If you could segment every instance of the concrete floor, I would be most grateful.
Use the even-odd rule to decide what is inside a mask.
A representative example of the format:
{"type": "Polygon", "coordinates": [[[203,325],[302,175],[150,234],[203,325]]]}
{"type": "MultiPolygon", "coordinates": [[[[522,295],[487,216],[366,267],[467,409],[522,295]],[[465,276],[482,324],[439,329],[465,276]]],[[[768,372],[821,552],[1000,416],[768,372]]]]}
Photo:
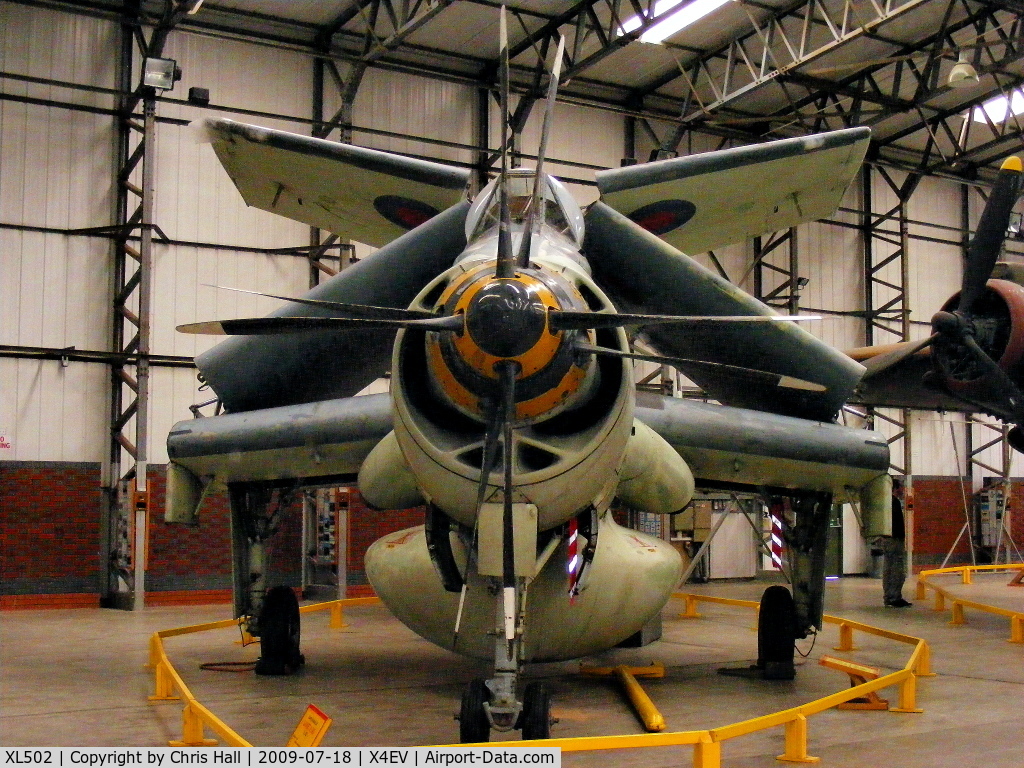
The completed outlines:
{"type": "MultiPolygon", "coordinates": [[[[169,656],[198,698],[245,738],[260,746],[283,745],[310,702],[335,718],[324,745],[387,746],[443,744],[457,740],[456,712],[463,687],[472,678],[486,673],[485,666],[437,649],[399,624],[380,606],[347,610],[348,629],[329,629],[329,613],[318,613],[304,618],[302,645],[308,663],[301,674],[286,679],[199,670],[200,663],[255,659],[258,646],[240,647],[236,628],[168,639],[169,656]]],[[[879,580],[852,578],[828,584],[827,612],[928,639],[938,677],[918,679],[918,704],[925,713],[827,711],[809,720],[809,753],[821,757],[823,766],[992,767],[1024,765],[1024,646],[1009,644],[1009,620],[968,611],[968,626],[949,627],[949,613],[934,613],[930,600],[905,609],[882,608],[879,580]]],[[[136,614],[111,610],[21,611],[0,613],[0,746],[162,746],[181,735],[180,703],[149,704],[153,676],[145,667],[148,637],[153,631],[229,617],[226,605],[179,608],[150,608],[136,614]]],[[[645,648],[615,651],[587,663],[666,664],[666,678],[643,683],[673,731],[716,727],[796,705],[845,688],[846,678],[815,663],[837,643],[837,629],[827,625],[792,682],[765,682],[718,675],[718,666],[746,666],[757,654],[752,611],[702,604],[703,619],[678,620],[679,605],[665,612],[664,639],[645,648]]],[[[556,737],[639,733],[643,730],[613,682],[580,677],[577,662],[531,666],[527,676],[546,680],[553,694],[556,737]]],[[[689,766],[690,747],[563,754],[564,766],[689,766]]],[[[725,742],[722,765],[732,768],[779,765],[773,757],[783,752],[783,731],[779,728],[725,742]]],[[[954,576],[942,583],[973,600],[1024,609],[1024,588],[1006,588],[1006,574],[977,576],[974,585],[962,586],[954,576]]],[[[886,670],[903,667],[909,647],[857,633],[853,659],[886,670]]],[[[765,586],[751,581],[692,586],[691,591],[756,600],[765,586]]],[[[882,693],[895,702],[895,688],[882,693]]]]}

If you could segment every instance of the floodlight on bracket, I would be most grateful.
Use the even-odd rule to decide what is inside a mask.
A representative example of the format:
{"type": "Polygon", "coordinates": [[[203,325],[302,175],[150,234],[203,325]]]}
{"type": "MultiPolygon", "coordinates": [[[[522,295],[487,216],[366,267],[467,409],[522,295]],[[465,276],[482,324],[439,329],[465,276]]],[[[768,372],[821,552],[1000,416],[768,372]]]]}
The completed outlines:
{"type": "Polygon", "coordinates": [[[181,79],[182,73],[175,60],[159,58],[148,57],[144,59],[142,85],[163,91],[174,89],[174,83],[181,79]]]}

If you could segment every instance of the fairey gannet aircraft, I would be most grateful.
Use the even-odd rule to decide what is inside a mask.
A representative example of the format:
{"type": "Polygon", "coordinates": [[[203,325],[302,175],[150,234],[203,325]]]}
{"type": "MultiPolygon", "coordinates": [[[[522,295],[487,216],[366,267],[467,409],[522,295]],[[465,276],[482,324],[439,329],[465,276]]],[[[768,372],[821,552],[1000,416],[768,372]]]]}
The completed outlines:
{"type": "MultiPolygon", "coordinates": [[[[887,511],[889,451],[882,435],[833,423],[863,375],[862,366],[684,255],[829,215],[865,156],[869,131],[854,129],[598,172],[601,199],[583,212],[560,181],[543,172],[544,139],[536,169],[506,168],[471,201],[465,199],[468,170],[217,119],[208,125],[215,151],[247,203],[378,247],[378,251],[267,317],[183,325],[183,331],[234,336],[195,359],[201,376],[220,398],[226,414],[177,423],[169,436],[169,520],[190,521],[207,489],[228,486],[232,509],[236,612],[263,641],[263,671],[280,671],[299,663],[297,603],[289,588],[266,589],[263,544],[275,529],[275,498],[300,488],[354,481],[369,504],[383,511],[425,505],[426,525],[382,538],[366,554],[366,571],[375,590],[396,617],[434,644],[494,662],[493,676],[472,682],[463,696],[459,734],[464,742],[487,741],[491,730],[521,729],[526,739],[549,734],[549,696],[543,685],[518,681],[525,663],[581,657],[613,647],[645,626],[665,605],[682,572],[680,557],[666,542],[617,526],[608,510],[615,498],[632,508],[670,515],[687,506],[695,487],[741,489],[788,497],[792,588],[771,587],[763,605],[759,663],[767,676],[793,676],[793,642],[821,625],[826,534],[832,503],[858,499],[871,514],[887,511]],[[651,396],[639,402],[631,369],[633,358],[670,363],[706,389],[720,404],[651,396]],[[641,326],[658,356],[632,353],[623,326],[641,326]],[[390,395],[352,396],[390,368],[390,395]]],[[[544,134],[558,81],[555,65],[544,134]]]]}

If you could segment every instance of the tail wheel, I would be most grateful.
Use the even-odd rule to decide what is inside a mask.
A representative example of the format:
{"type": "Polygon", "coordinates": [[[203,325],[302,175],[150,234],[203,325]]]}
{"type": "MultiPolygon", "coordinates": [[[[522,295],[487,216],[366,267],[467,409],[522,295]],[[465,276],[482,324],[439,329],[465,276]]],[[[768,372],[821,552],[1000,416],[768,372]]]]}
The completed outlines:
{"type": "Polygon", "coordinates": [[[522,736],[523,740],[546,739],[550,738],[550,696],[546,686],[540,682],[530,682],[525,686],[523,698],[523,707],[520,717],[522,736]]]}
{"type": "Polygon", "coordinates": [[[763,670],[764,679],[792,679],[796,676],[794,663],[796,614],[795,604],[791,593],[785,586],[773,585],[765,590],[761,599],[758,620],[758,656],[757,667],[763,670]]]}
{"type": "Polygon", "coordinates": [[[295,673],[304,663],[304,657],[300,651],[300,620],[298,600],[293,590],[286,586],[278,586],[269,590],[265,595],[258,622],[261,644],[261,655],[256,665],[255,672],[262,675],[289,675],[295,673]]]}
{"type": "Polygon", "coordinates": [[[490,699],[490,692],[483,679],[479,678],[471,681],[463,694],[460,709],[460,743],[477,743],[490,741],[490,723],[484,706],[490,699]]]}

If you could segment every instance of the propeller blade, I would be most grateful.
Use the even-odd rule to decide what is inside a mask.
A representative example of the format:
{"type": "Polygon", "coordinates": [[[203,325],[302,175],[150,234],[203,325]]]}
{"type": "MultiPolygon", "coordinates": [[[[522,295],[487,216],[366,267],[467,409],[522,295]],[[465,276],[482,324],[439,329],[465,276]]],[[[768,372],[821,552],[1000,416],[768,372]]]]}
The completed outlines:
{"type": "Polygon", "coordinates": [[[930,346],[935,340],[938,334],[933,334],[925,339],[911,342],[904,342],[896,345],[892,350],[868,359],[861,362],[867,370],[861,380],[865,381],[886,371],[918,352],[930,346]]]}
{"type": "Polygon", "coordinates": [[[490,474],[493,470],[497,453],[496,449],[502,430],[504,415],[503,407],[497,407],[487,422],[481,464],[481,473],[476,502],[476,508],[478,512],[483,504],[490,474]]]}
{"type": "Polygon", "coordinates": [[[499,64],[500,100],[502,131],[500,178],[498,188],[500,212],[496,278],[510,278],[514,276],[515,263],[512,252],[511,233],[511,218],[509,206],[508,183],[508,155],[509,59],[508,40],[505,5],[501,5],[499,31],[500,37],[499,64]]]}
{"type": "Polygon", "coordinates": [[[1019,157],[1011,156],[1004,161],[983,212],[974,238],[970,245],[964,268],[960,300],[958,311],[968,314],[982,294],[998,257],[1008,227],[1010,214],[1021,190],[1022,163],[1019,157]]]}
{"type": "Polygon", "coordinates": [[[556,100],[565,42],[564,36],[560,35],[548,86],[547,98],[538,153],[532,194],[528,209],[528,217],[524,226],[520,250],[516,261],[519,266],[524,267],[528,265],[534,231],[541,216],[542,185],[546,184],[543,173],[544,161],[556,100]]]}
{"type": "Polygon", "coordinates": [[[793,322],[821,320],[820,316],[774,315],[730,316],[680,316],[563,311],[549,311],[549,325],[555,330],[577,330],[616,327],[631,325],[671,324],[708,325],[724,322],[793,322]]]}
{"type": "Polygon", "coordinates": [[[699,369],[712,373],[728,373],[754,381],[784,388],[821,392],[827,391],[827,387],[810,381],[766,371],[727,364],[692,359],[622,352],[618,350],[586,344],[577,344],[575,348],[588,352],[609,356],[633,359],[691,369],[699,369]]]}
{"type": "Polygon", "coordinates": [[[202,284],[209,287],[260,296],[329,310],[357,318],[387,319],[396,320],[429,319],[437,316],[427,311],[344,303],[283,296],[233,287],[208,284],[202,284]]]}
{"type": "Polygon", "coordinates": [[[352,329],[381,328],[415,328],[434,331],[457,331],[463,329],[464,319],[461,315],[434,317],[427,319],[397,320],[374,318],[273,317],[253,318],[203,322],[180,325],[175,330],[184,333],[214,335],[263,335],[326,330],[334,331],[352,329]]]}

